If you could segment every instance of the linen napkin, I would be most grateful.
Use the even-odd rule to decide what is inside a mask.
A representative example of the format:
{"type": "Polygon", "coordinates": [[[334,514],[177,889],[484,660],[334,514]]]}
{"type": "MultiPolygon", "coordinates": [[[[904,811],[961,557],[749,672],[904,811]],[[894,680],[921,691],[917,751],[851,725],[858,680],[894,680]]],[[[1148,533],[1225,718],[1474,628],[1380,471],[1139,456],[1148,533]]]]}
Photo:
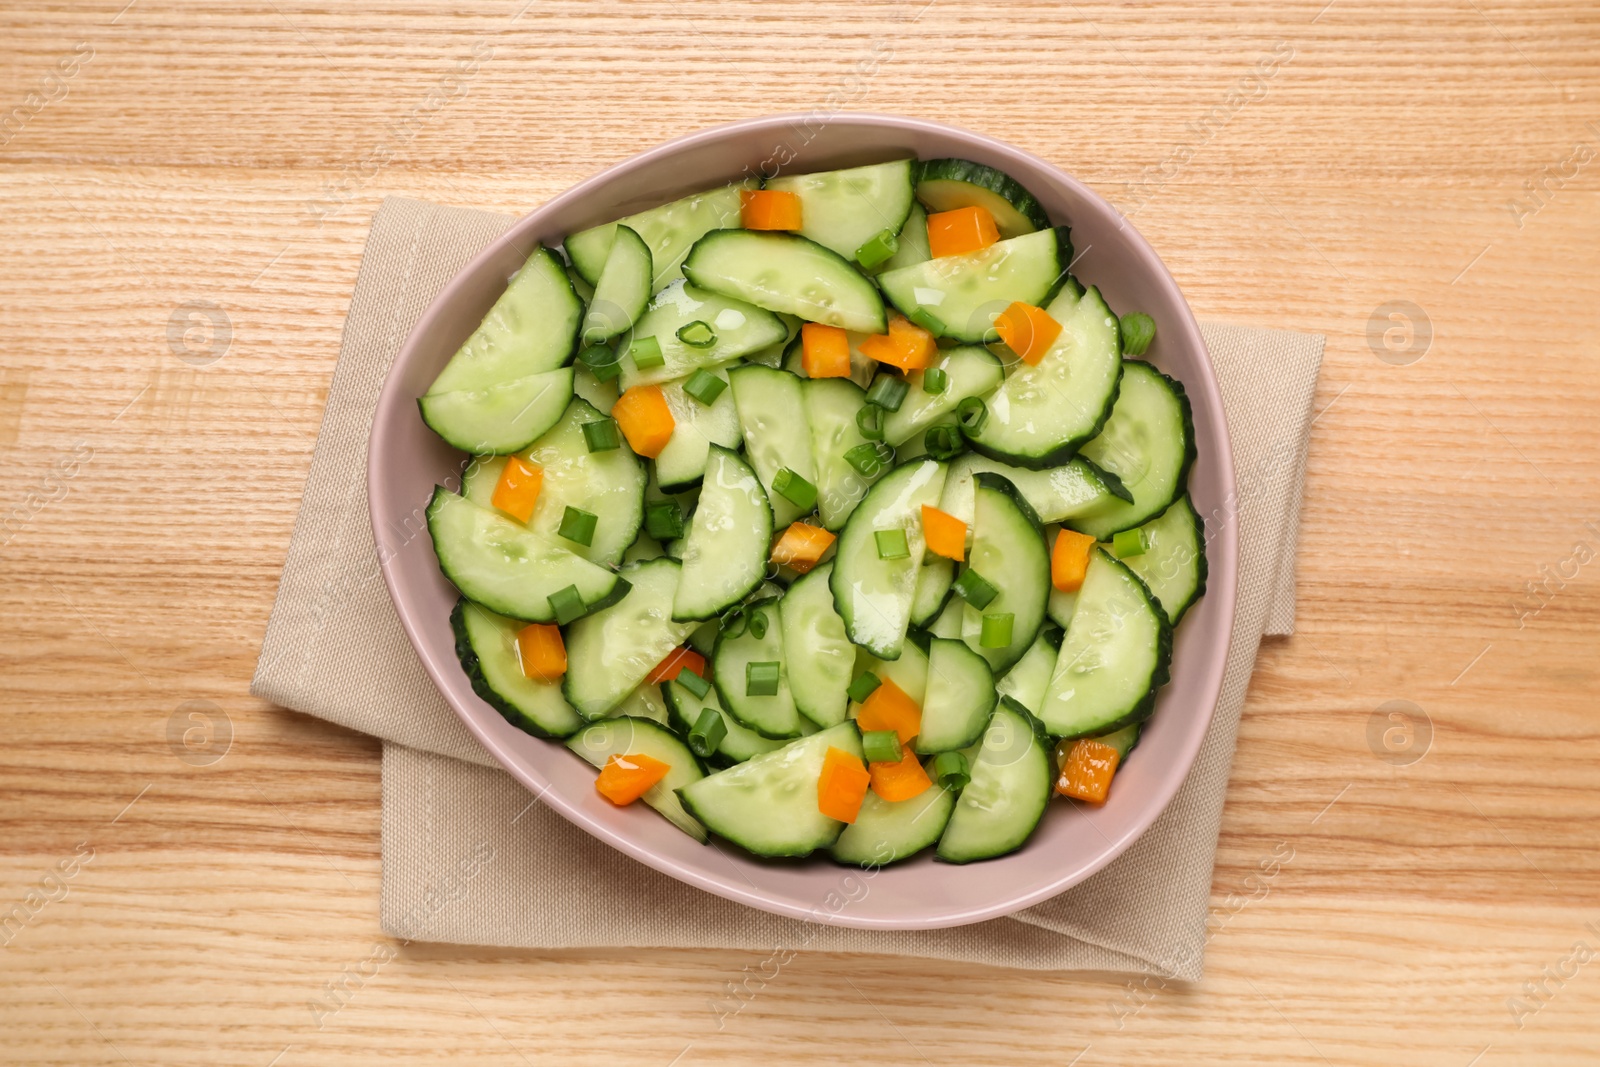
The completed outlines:
{"type": "Polygon", "coordinates": [[[392,197],[377,211],[359,272],[320,433],[251,690],[257,696],[383,739],[381,922],[395,938],[549,949],[626,946],[747,949],[764,955],[810,949],[927,957],[1029,969],[1133,972],[1187,981],[1200,978],[1214,854],[1237,729],[1259,639],[1293,631],[1294,556],[1312,402],[1324,341],[1317,335],[1207,324],[1202,327],[1222,388],[1237,472],[1238,498],[1225,510],[1241,525],[1237,613],[1219,703],[1202,750],[1185,784],[1157,822],[1118,859],[1082,884],[1013,916],[940,931],[881,932],[838,928],[769,914],[711,896],[638,863],[574,827],[499,769],[440,697],[403,634],[378,569],[368,514],[365,474],[367,443],[379,391],[406,334],[440,289],[481,249],[511,225],[515,217],[392,197]],[[384,662],[383,672],[351,672],[361,662],[384,662]]]}

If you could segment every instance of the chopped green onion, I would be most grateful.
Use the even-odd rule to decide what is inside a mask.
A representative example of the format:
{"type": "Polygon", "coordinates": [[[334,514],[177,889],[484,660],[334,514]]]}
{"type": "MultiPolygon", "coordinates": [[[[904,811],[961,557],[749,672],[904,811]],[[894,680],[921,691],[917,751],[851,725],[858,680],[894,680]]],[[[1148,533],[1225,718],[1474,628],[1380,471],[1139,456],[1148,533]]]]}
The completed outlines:
{"type": "Polygon", "coordinates": [[[628,353],[637,369],[644,370],[662,366],[665,361],[659,342],[654,336],[635,338],[629,346],[628,353]]]}
{"type": "Polygon", "coordinates": [[[701,320],[694,320],[680,328],[676,334],[679,341],[688,346],[700,349],[710,348],[717,343],[717,335],[711,325],[701,320]]]}
{"type": "Polygon", "coordinates": [[[980,611],[995,599],[999,590],[974,570],[968,567],[952,584],[954,591],[974,607],[980,611]]]}
{"type": "Polygon", "coordinates": [[[966,756],[960,751],[948,751],[938,755],[932,764],[933,775],[941,788],[951,791],[961,791],[970,781],[970,769],[966,756]]]}
{"type": "Polygon", "coordinates": [[[789,468],[783,467],[777,472],[773,480],[773,490],[805,512],[810,512],[816,504],[818,491],[815,485],[789,468]]]}
{"type": "Polygon", "coordinates": [[[872,269],[891,259],[898,251],[898,238],[894,231],[885,228],[860,246],[855,255],[856,260],[864,269],[872,269]]]}
{"type": "Polygon", "coordinates": [[[881,730],[862,733],[862,746],[866,760],[870,763],[899,763],[903,754],[897,731],[893,730],[881,730]]]}
{"type": "Polygon", "coordinates": [[[910,557],[909,547],[904,529],[887,529],[874,532],[878,557],[885,560],[905,559],[910,557]]]}
{"type": "Polygon", "coordinates": [[[924,393],[936,395],[944,393],[948,386],[948,374],[944,369],[936,367],[924,370],[922,380],[922,389],[924,393]]]}
{"type": "Polygon", "coordinates": [[[851,684],[847,690],[847,695],[853,703],[862,703],[882,684],[878,676],[871,671],[867,671],[858,676],[851,684]]]}
{"type": "Polygon", "coordinates": [[[1121,316],[1119,324],[1124,355],[1141,356],[1145,354],[1155,335],[1156,327],[1152,317],[1142,312],[1134,312],[1121,316]]]}
{"type": "Polygon", "coordinates": [[[1143,527],[1118,532],[1114,535],[1112,541],[1113,553],[1119,558],[1126,558],[1141,555],[1148,551],[1149,547],[1147,532],[1143,527]]]}
{"type": "Polygon", "coordinates": [[[878,377],[867,392],[866,398],[867,404],[874,404],[888,411],[898,411],[908,393],[909,388],[905,380],[897,375],[886,374],[878,377]]]}
{"type": "Polygon", "coordinates": [[[983,615],[979,645],[983,648],[1007,648],[1012,642],[1014,619],[1014,613],[996,613],[983,615]]]}
{"type": "Polygon", "coordinates": [[[746,696],[772,696],[778,694],[780,665],[777,661],[760,661],[747,663],[746,696]]]}
{"type": "Polygon", "coordinates": [[[721,712],[715,708],[708,707],[703,709],[690,731],[687,738],[690,749],[695,755],[706,758],[715,754],[720,744],[727,734],[727,727],[721,712]]]}
{"type": "Polygon", "coordinates": [[[565,510],[558,529],[559,536],[586,547],[592,544],[598,520],[595,514],[568,505],[565,510]]]}
{"type": "Polygon", "coordinates": [[[683,391],[705,406],[711,406],[727,387],[727,382],[706,370],[698,369],[686,380],[683,391]]]}
{"type": "Polygon", "coordinates": [[[964,433],[970,435],[978,433],[982,428],[988,417],[988,411],[987,406],[983,399],[978,397],[966,397],[960,401],[957,407],[957,414],[960,425],[964,433]]]}
{"type": "Polygon", "coordinates": [[[743,635],[748,625],[748,619],[746,613],[741,609],[737,609],[722,619],[721,629],[722,635],[732,639],[743,635]]]}
{"type": "Polygon", "coordinates": [[[748,613],[748,630],[752,637],[758,640],[763,640],[767,632],[768,620],[764,611],[754,610],[748,613]]]}
{"type": "Polygon", "coordinates": [[[711,684],[688,667],[684,667],[680,671],[675,680],[679,684],[690,691],[699,699],[704,699],[710,691],[711,684]]]}
{"type": "Polygon", "coordinates": [[[680,505],[675,500],[665,500],[646,505],[644,522],[646,533],[662,543],[684,536],[684,521],[680,505]]]}
{"type": "Polygon", "coordinates": [[[925,307],[918,306],[906,315],[908,319],[936,336],[943,336],[946,331],[945,324],[925,307]]]}
{"type": "Polygon", "coordinates": [[[878,441],[884,438],[883,420],[884,416],[884,409],[872,403],[865,403],[858,411],[856,417],[856,424],[861,436],[870,441],[878,441]]]}
{"type": "Polygon", "coordinates": [[[620,447],[621,439],[618,425],[611,417],[582,423],[582,430],[588,451],[592,453],[614,450],[620,447]]]}
{"type": "Polygon", "coordinates": [[[893,451],[878,442],[870,442],[849,448],[844,454],[844,458],[856,472],[866,477],[875,476],[885,468],[893,451]]]}
{"type": "Polygon", "coordinates": [[[586,614],[587,607],[577,587],[572,585],[550,595],[547,600],[558,625],[567,625],[586,614]]]}
{"type": "Polygon", "coordinates": [[[935,460],[945,461],[951,459],[965,449],[965,440],[957,427],[946,424],[938,424],[928,428],[924,435],[924,449],[935,460]]]}
{"type": "Polygon", "coordinates": [[[607,345],[597,344],[585,348],[578,357],[578,361],[587,367],[598,381],[607,382],[617,377],[621,372],[621,361],[619,352],[607,345]]]}

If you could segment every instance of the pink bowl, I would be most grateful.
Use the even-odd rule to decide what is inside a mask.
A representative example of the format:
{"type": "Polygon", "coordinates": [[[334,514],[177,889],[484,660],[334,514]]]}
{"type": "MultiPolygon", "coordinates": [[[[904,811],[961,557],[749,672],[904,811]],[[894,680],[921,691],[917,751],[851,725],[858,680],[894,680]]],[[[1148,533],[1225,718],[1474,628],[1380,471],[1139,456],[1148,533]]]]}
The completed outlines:
{"type": "Polygon", "coordinates": [[[1198,452],[1189,487],[1200,515],[1213,514],[1233,497],[1234,476],[1219,389],[1198,326],[1176,283],[1150,246],[1113,207],[1081,183],[1041,160],[991,138],[927,121],[865,114],[776,116],[701,131],[656,147],[573,187],[516,223],[448,284],[417,323],[397,358],[378,401],[367,463],[371,514],[384,575],[402,624],[430,676],[452,708],[498,762],[556,811],[608,844],[679,880],[748,906],[843,927],[930,930],[1004,916],[1057,894],[1106,866],[1150,826],[1174,796],[1197,755],[1218,698],[1234,610],[1237,561],[1236,523],[1212,532],[1208,594],[1188,613],[1176,635],[1172,683],[1164,689],[1135,756],[1121,771],[1109,802],[1095,812],[1058,799],[1027,846],[1009,857],[965,866],[940,865],[927,856],[876,872],[870,893],[842,910],[825,903],[849,872],[824,858],[778,863],[696,843],[641,806],[617,809],[595,794],[592,769],[555,744],[515,729],[473,692],[458,663],[448,618],[457,593],[440,572],[428,538],[411,535],[436,482],[456,487],[463,458],[423,426],[414,402],[486,312],[535,244],[559,242],[566,234],[748,174],[821,170],[903,157],[962,157],[993,166],[1013,176],[1036,195],[1054,222],[1070,224],[1078,256],[1073,273],[1099,288],[1114,310],[1145,310],[1159,326],[1149,358],[1183,383],[1192,402],[1198,452]]]}

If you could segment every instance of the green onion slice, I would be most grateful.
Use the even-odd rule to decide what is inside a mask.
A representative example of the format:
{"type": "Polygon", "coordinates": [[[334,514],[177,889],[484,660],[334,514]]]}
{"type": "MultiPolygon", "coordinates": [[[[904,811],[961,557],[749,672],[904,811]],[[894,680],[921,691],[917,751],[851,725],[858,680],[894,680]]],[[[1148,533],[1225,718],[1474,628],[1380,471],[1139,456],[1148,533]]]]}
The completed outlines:
{"type": "Polygon", "coordinates": [[[618,425],[613,419],[604,418],[583,423],[582,430],[588,451],[592,453],[614,450],[620,447],[621,439],[618,425]]]}
{"type": "Polygon", "coordinates": [[[1113,553],[1119,558],[1127,558],[1144,554],[1149,550],[1147,531],[1142,527],[1119,532],[1114,535],[1112,541],[1113,553]]]}
{"type": "Polygon", "coordinates": [[[887,466],[893,452],[880,442],[870,442],[849,448],[844,454],[844,458],[856,472],[865,477],[872,477],[882,472],[887,466]]]}
{"type": "Polygon", "coordinates": [[[667,500],[648,504],[645,510],[645,529],[650,536],[664,543],[682,537],[685,529],[683,516],[679,503],[673,500],[667,500]]]}
{"type": "Polygon", "coordinates": [[[629,346],[628,353],[637,369],[644,370],[662,366],[665,361],[659,342],[654,336],[635,338],[629,346]]]}
{"type": "Polygon", "coordinates": [[[936,395],[944,393],[948,387],[948,374],[944,369],[936,367],[924,370],[922,380],[922,389],[924,393],[936,395]]]}
{"type": "Polygon", "coordinates": [[[703,700],[711,690],[711,684],[688,667],[683,667],[674,681],[686,688],[698,698],[703,700]]]}
{"type": "Polygon", "coordinates": [[[1133,312],[1121,316],[1119,326],[1124,354],[1135,357],[1144,355],[1155,337],[1156,327],[1152,317],[1142,312],[1133,312]]]}
{"type": "Polygon", "coordinates": [[[877,552],[880,559],[891,560],[909,558],[910,554],[906,535],[904,529],[888,529],[874,531],[877,552]]]}
{"type": "Polygon", "coordinates": [[[727,382],[704,369],[697,369],[686,381],[683,388],[686,394],[708,407],[713,404],[727,387],[727,382]]]}
{"type": "Polygon", "coordinates": [[[863,752],[868,763],[898,763],[904,757],[898,735],[895,730],[866,731],[862,736],[863,752]]]}
{"type": "Polygon", "coordinates": [[[816,505],[818,491],[815,485],[789,468],[784,467],[777,472],[773,480],[773,490],[798,507],[804,512],[810,512],[816,505]]]}
{"type": "Polygon", "coordinates": [[[778,694],[780,665],[777,661],[759,661],[747,663],[746,696],[772,696],[778,694]]]}
{"type": "Polygon", "coordinates": [[[877,675],[872,672],[868,671],[863,673],[852,682],[847,691],[847,695],[852,703],[862,703],[882,684],[877,675]]]}
{"type": "Polygon", "coordinates": [[[675,335],[684,344],[697,349],[705,349],[714,346],[717,342],[717,335],[711,325],[701,320],[694,320],[680,328],[675,335]]]}
{"type": "Polygon", "coordinates": [[[999,590],[974,570],[968,567],[955,581],[952,586],[955,592],[980,611],[995,599],[999,590]]]}
{"type": "Polygon", "coordinates": [[[748,631],[757,641],[765,638],[768,625],[768,618],[763,610],[753,610],[748,615],[748,631]]]}
{"type": "Polygon", "coordinates": [[[909,387],[904,379],[892,374],[885,374],[878,377],[867,392],[866,398],[867,404],[874,404],[888,411],[898,411],[909,391],[909,387]]]}
{"type": "Polygon", "coordinates": [[[872,403],[865,403],[858,411],[856,417],[857,428],[862,437],[870,441],[881,441],[884,437],[883,423],[884,417],[884,409],[872,403]]]}
{"type": "Polygon", "coordinates": [[[577,587],[573,585],[548,596],[548,602],[558,625],[566,625],[583,616],[587,611],[587,607],[577,587]]]}
{"type": "Polygon", "coordinates": [[[871,269],[885,263],[896,254],[899,248],[897,235],[894,230],[886,229],[881,231],[860,246],[856,253],[855,257],[860,266],[866,269],[871,269]]]}
{"type": "Polygon", "coordinates": [[[932,766],[933,775],[941,788],[952,791],[960,791],[970,782],[970,769],[966,756],[958,751],[950,751],[939,754],[935,759],[932,766]]]}
{"type": "Polygon", "coordinates": [[[721,712],[714,708],[707,707],[703,709],[689,732],[688,743],[691,750],[698,756],[705,758],[714,755],[727,733],[727,728],[721,712]]]}
{"type": "Polygon", "coordinates": [[[981,397],[966,397],[960,401],[957,407],[957,414],[960,425],[964,433],[970,435],[978,433],[986,422],[988,415],[987,405],[981,397]]]}
{"type": "Polygon", "coordinates": [[[598,518],[595,514],[568,505],[565,510],[558,529],[559,536],[586,547],[591,546],[597,526],[598,518]]]}
{"type": "Polygon", "coordinates": [[[1014,613],[983,614],[979,646],[985,648],[1005,648],[1012,643],[1014,620],[1014,613]]]}
{"type": "Polygon", "coordinates": [[[965,440],[957,427],[946,424],[938,424],[928,428],[924,435],[924,449],[935,460],[948,461],[966,449],[965,440]]]}

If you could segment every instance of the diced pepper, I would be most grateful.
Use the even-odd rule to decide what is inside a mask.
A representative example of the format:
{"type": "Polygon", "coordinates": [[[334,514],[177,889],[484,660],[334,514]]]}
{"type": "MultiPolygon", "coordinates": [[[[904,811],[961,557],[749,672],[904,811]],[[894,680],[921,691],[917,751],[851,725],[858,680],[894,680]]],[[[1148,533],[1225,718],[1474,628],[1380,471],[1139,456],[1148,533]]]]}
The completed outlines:
{"type": "Polygon", "coordinates": [[[919,759],[909,746],[903,746],[901,759],[896,762],[879,762],[869,764],[872,790],[884,801],[897,802],[916,797],[931,787],[931,782],[919,759]]]}
{"type": "Polygon", "coordinates": [[[843,750],[830,746],[825,756],[818,782],[818,808],[822,814],[846,823],[854,823],[871,781],[871,774],[858,758],[843,750]]]}
{"type": "Polygon", "coordinates": [[[1098,804],[1104,802],[1120,760],[1118,749],[1085,737],[1074,742],[1062,766],[1055,788],[1062,795],[1098,804]]]}
{"type": "Polygon", "coordinates": [[[842,328],[819,323],[806,322],[801,327],[802,367],[809,378],[848,377],[851,371],[848,335],[842,328]]]}
{"type": "Polygon", "coordinates": [[[612,755],[602,769],[596,781],[597,790],[615,805],[622,806],[632,803],[663,779],[671,769],[671,765],[644,754],[612,755]]]}
{"type": "Polygon", "coordinates": [[[613,407],[612,416],[621,428],[634,452],[644,457],[655,458],[665,448],[673,433],[675,420],[659,385],[644,385],[631,388],[622,394],[613,407]]]}
{"type": "Polygon", "coordinates": [[[682,670],[687,669],[704,680],[708,675],[707,663],[704,656],[695,650],[680,646],[671,652],[648,674],[646,681],[650,684],[658,684],[665,681],[676,680],[682,670]]]}
{"type": "Polygon", "coordinates": [[[793,522],[774,544],[770,558],[773,563],[788,566],[802,574],[812,570],[836,539],[836,535],[824,529],[801,522],[793,522]]]}
{"type": "Polygon", "coordinates": [[[962,561],[965,557],[967,523],[933,506],[923,505],[921,509],[925,543],[928,550],[951,560],[962,561]]]}
{"type": "Polygon", "coordinates": [[[1090,551],[1096,542],[1093,537],[1066,529],[1060,529],[1052,550],[1051,569],[1052,585],[1058,590],[1064,592],[1075,592],[1080,588],[1085,576],[1090,556],[1090,551]]]}
{"type": "Polygon", "coordinates": [[[741,190],[740,196],[741,212],[741,227],[750,230],[767,230],[792,231],[802,229],[802,210],[800,197],[796,193],[776,190],[741,190]]]}
{"type": "Polygon", "coordinates": [[[937,347],[932,334],[899,315],[890,315],[887,334],[868,336],[859,345],[859,351],[873,360],[907,371],[923,369],[931,365],[937,353],[937,347]]]}
{"type": "Polygon", "coordinates": [[[903,744],[908,743],[920,732],[921,709],[899,686],[889,679],[883,679],[881,683],[862,703],[857,719],[857,726],[861,731],[878,730],[894,730],[903,744]]]}
{"type": "Polygon", "coordinates": [[[528,522],[534,510],[542,486],[543,468],[529,463],[519,456],[511,454],[508,458],[491,497],[493,506],[524,523],[528,522]]]}
{"type": "Polygon", "coordinates": [[[998,229],[992,214],[985,208],[975,205],[927,215],[927,226],[930,254],[934,259],[979,251],[999,241],[998,229]]]}
{"type": "Polygon", "coordinates": [[[1062,331],[1062,326],[1042,308],[1020,302],[1013,302],[995,319],[994,327],[1001,340],[1026,363],[1036,366],[1052,346],[1062,331]]]}
{"type": "Polygon", "coordinates": [[[563,639],[558,626],[550,624],[528,624],[517,633],[517,641],[522,670],[526,677],[547,682],[558,681],[567,671],[567,658],[563,639]]]}

